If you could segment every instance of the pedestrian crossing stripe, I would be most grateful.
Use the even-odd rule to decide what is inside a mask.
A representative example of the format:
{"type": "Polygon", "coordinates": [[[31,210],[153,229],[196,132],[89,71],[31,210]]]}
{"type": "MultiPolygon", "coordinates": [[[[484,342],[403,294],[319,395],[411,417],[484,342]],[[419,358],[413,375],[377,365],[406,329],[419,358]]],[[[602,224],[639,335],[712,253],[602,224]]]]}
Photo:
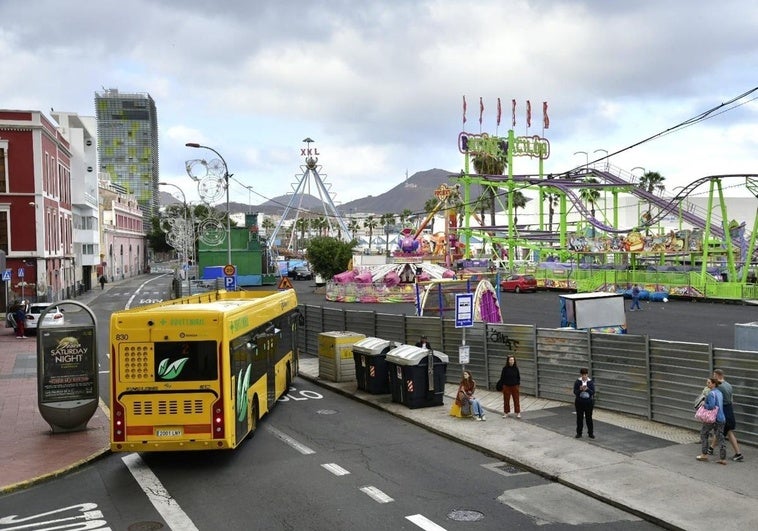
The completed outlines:
{"type": "Polygon", "coordinates": [[[283,290],[290,289],[294,289],[289,277],[282,276],[278,284],[278,289],[283,290]]]}

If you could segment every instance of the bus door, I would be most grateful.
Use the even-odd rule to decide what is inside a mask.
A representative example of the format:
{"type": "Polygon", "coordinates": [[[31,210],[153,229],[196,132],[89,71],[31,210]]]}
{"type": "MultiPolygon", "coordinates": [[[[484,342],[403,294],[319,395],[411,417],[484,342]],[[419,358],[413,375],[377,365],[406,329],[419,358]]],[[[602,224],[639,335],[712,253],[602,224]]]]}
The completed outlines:
{"type": "Polygon", "coordinates": [[[234,378],[235,386],[234,392],[235,414],[235,440],[238,445],[249,431],[249,426],[248,421],[249,413],[248,390],[254,377],[252,372],[253,366],[253,358],[255,351],[255,347],[248,341],[244,339],[232,342],[231,362],[230,366],[231,374],[234,378]]]}

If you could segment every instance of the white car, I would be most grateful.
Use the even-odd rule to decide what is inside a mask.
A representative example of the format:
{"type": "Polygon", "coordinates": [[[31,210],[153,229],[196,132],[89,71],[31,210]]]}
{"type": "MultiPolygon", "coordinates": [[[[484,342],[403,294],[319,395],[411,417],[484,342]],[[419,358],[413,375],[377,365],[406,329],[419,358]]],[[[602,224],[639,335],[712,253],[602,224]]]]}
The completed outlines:
{"type": "Polygon", "coordinates": [[[25,329],[30,331],[38,329],[39,319],[43,311],[49,307],[50,309],[45,316],[44,321],[44,326],[55,326],[64,324],[64,317],[62,312],[58,306],[48,303],[31,303],[26,313],[25,329]]]}

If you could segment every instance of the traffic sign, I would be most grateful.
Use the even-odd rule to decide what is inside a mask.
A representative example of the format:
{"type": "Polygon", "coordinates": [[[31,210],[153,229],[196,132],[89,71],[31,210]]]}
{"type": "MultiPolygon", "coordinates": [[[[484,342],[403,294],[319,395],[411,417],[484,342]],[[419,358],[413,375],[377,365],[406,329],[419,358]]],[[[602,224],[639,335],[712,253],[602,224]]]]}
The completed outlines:
{"type": "Polygon", "coordinates": [[[17,271],[17,276],[20,278],[24,278],[24,276],[25,272],[23,267],[19,267],[17,271]]]}
{"type": "Polygon", "coordinates": [[[282,276],[278,284],[278,289],[282,290],[289,289],[293,289],[293,287],[292,283],[288,277],[284,276],[282,276]]]}
{"type": "Polygon", "coordinates": [[[236,277],[234,276],[225,276],[224,279],[224,288],[227,290],[236,290],[236,277]]]}
{"type": "Polygon", "coordinates": [[[235,274],[236,270],[235,266],[231,264],[226,264],[223,269],[224,275],[228,276],[232,276],[235,274]]]}
{"type": "Polygon", "coordinates": [[[11,270],[9,269],[7,269],[3,272],[2,277],[2,281],[10,281],[11,279],[11,270]]]}
{"type": "Polygon", "coordinates": [[[456,294],[455,299],[455,328],[471,327],[473,326],[474,314],[473,293],[465,293],[463,294],[456,294]]]}

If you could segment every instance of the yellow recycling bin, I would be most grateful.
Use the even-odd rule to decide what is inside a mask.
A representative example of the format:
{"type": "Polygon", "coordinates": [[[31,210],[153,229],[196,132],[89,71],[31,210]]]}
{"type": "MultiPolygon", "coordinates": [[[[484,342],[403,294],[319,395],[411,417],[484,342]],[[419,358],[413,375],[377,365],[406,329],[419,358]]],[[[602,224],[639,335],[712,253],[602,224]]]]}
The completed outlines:
{"type": "Polygon", "coordinates": [[[318,344],[319,364],[319,377],[331,381],[337,382],[352,381],[356,378],[353,350],[353,345],[367,336],[363,334],[347,331],[332,331],[319,334],[318,344]]]}

